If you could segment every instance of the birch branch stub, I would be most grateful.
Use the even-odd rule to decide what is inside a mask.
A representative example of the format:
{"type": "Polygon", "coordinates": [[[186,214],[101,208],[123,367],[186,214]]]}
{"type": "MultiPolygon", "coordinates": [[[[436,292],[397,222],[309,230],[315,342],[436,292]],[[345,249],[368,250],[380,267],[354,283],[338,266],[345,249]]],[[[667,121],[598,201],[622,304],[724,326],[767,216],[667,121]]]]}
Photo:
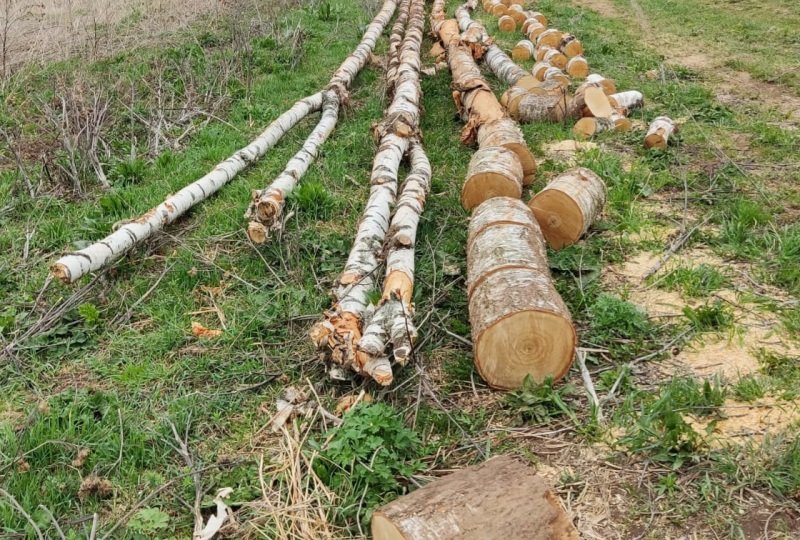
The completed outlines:
{"type": "Polygon", "coordinates": [[[546,482],[529,467],[509,456],[498,456],[480,464],[460,470],[437,480],[376,510],[372,519],[372,535],[375,540],[448,540],[457,538],[464,540],[578,540],[578,533],[556,495],[546,482]]]}
{"type": "Polygon", "coordinates": [[[676,129],[674,122],[669,117],[661,116],[655,119],[650,125],[645,138],[644,144],[647,149],[653,148],[666,149],[669,141],[669,138],[676,129]]]}
{"type": "Polygon", "coordinates": [[[531,210],[517,198],[496,197],[486,201],[475,209],[469,225],[467,250],[469,314],[472,328],[474,361],[481,376],[492,388],[507,389],[518,388],[527,375],[539,383],[549,376],[558,379],[568,371],[575,353],[576,336],[567,307],[554,287],[546,255],[544,238],[531,210]]]}
{"type": "Polygon", "coordinates": [[[535,216],[544,237],[548,244],[556,250],[577,242],[602,213],[606,198],[606,187],[602,179],[591,170],[579,167],[567,171],[557,176],[541,191],[532,198],[529,205],[535,216]]]}
{"type": "Polygon", "coordinates": [[[461,202],[465,209],[471,210],[486,200],[495,197],[520,197],[522,192],[523,178],[523,169],[518,157],[513,151],[501,146],[487,146],[479,149],[472,157],[469,164],[467,178],[462,189],[461,202]]]}

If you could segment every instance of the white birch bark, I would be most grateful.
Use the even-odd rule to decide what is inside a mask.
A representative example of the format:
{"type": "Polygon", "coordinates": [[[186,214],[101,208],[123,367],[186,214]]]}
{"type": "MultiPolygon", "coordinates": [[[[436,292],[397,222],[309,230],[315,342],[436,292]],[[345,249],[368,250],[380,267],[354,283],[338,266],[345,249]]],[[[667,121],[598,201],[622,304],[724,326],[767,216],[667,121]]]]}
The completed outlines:
{"type": "MultiPolygon", "coordinates": [[[[339,107],[348,100],[347,91],[354,78],[365,66],[379,38],[395,10],[397,0],[386,0],[382,8],[367,28],[358,46],[345,60],[333,75],[324,93],[323,113],[317,125],[304,143],[303,147],[295,154],[281,174],[266,188],[254,191],[252,199],[244,218],[250,220],[247,227],[247,235],[254,243],[261,244],[268,240],[270,231],[278,229],[282,226],[281,218],[287,196],[293,191],[317,156],[321,147],[329,137],[337,124],[339,107]]],[[[390,63],[397,52],[391,50],[392,45],[397,48],[397,34],[406,24],[401,12],[393,29],[390,44],[390,63]]],[[[407,5],[409,0],[403,0],[403,5],[407,5]]]]}
{"type": "Polygon", "coordinates": [[[174,221],[196,204],[205,200],[234,178],[240,171],[261,157],[280,140],[283,135],[309,114],[322,106],[322,92],[301,99],[285,112],[252,142],[215,167],[212,171],[200,179],[185,187],[143,215],[122,225],[110,235],[88,247],[60,258],[51,268],[52,275],[68,284],[91,272],[98,270],[116,260],[138,243],[142,242],[174,221]]]}
{"type": "Polygon", "coordinates": [[[650,125],[645,138],[645,148],[652,148],[667,149],[669,138],[676,129],[675,123],[669,117],[661,116],[655,119],[650,125]]]}
{"type": "Polygon", "coordinates": [[[396,200],[399,166],[412,138],[418,136],[420,90],[421,48],[424,19],[424,0],[412,0],[409,7],[410,11],[406,32],[400,51],[400,61],[392,101],[382,122],[376,129],[379,140],[379,147],[373,162],[370,195],[360,221],[353,246],[343,272],[338,279],[333,292],[335,299],[334,306],[325,314],[325,318],[312,328],[311,337],[319,349],[333,362],[347,366],[357,372],[372,376],[380,382],[391,379],[391,369],[387,361],[373,359],[355,347],[361,338],[368,301],[368,293],[375,288],[377,271],[390,223],[390,214],[396,200]]]}
{"type": "MultiPolygon", "coordinates": [[[[205,176],[185,187],[143,215],[125,223],[110,235],[86,248],[60,258],[51,268],[51,273],[57,278],[69,284],[83,276],[104,267],[181,216],[192,207],[214,194],[250,164],[258,160],[301,120],[323,106],[323,91],[300,100],[269,125],[265,131],[249,144],[221,163],[205,176]]],[[[397,0],[385,0],[381,9],[369,26],[361,42],[334,74],[327,89],[337,92],[340,101],[346,100],[346,91],[355,76],[365,65],[376,42],[395,10],[397,0]]],[[[311,136],[320,136],[325,130],[320,130],[311,136]]],[[[329,114],[323,121],[330,122],[329,114]]]]}
{"type": "Polygon", "coordinates": [[[418,225],[430,187],[431,167],[420,140],[412,140],[410,149],[411,171],[405,181],[389,228],[384,286],[382,299],[357,346],[368,355],[369,374],[382,385],[391,384],[393,376],[387,350],[391,342],[395,363],[405,366],[417,336],[417,330],[413,322],[414,308],[412,301],[415,263],[415,244],[418,225]]]}

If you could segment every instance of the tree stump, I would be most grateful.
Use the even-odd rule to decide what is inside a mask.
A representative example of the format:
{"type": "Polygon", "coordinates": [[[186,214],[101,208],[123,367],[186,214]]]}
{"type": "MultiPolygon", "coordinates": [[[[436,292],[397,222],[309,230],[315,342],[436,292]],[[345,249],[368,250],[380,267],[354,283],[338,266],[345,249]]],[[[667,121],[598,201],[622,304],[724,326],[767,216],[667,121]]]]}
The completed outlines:
{"type": "Polygon", "coordinates": [[[567,307],[554,287],[546,255],[544,238],[531,210],[520,200],[506,197],[498,197],[487,200],[475,209],[469,225],[467,250],[469,311],[472,330],[474,359],[478,372],[492,388],[518,389],[527,375],[539,383],[549,376],[558,379],[568,371],[574,357],[576,336],[567,307]]]}
{"type": "Polygon", "coordinates": [[[376,510],[372,517],[371,530],[374,540],[579,540],[578,533],[562,506],[557,496],[543,479],[535,474],[532,469],[509,456],[498,456],[477,465],[460,470],[439,479],[376,510]]]}
{"type": "Polygon", "coordinates": [[[467,178],[462,189],[461,200],[463,207],[468,210],[472,210],[486,200],[495,197],[512,197],[519,198],[522,192],[523,170],[518,157],[513,151],[501,146],[481,147],[472,157],[469,164],[467,178]]]}
{"type": "Polygon", "coordinates": [[[606,187],[602,179],[591,170],[584,168],[573,168],[559,175],[542,190],[532,198],[529,204],[538,222],[545,239],[552,248],[559,249],[575,243],[584,235],[591,225],[601,215],[606,199],[606,187]]]}

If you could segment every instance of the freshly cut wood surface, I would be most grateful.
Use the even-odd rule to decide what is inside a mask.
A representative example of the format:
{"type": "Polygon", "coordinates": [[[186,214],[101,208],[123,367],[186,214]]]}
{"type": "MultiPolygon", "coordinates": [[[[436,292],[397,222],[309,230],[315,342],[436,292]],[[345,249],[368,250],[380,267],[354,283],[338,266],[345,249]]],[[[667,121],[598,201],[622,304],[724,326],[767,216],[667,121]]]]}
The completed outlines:
{"type": "Polygon", "coordinates": [[[548,244],[556,250],[577,242],[602,213],[606,198],[606,186],[602,179],[590,169],[578,167],[567,171],[557,176],[541,191],[532,198],[529,204],[548,244]]]}
{"type": "Polygon", "coordinates": [[[487,200],[475,209],[469,227],[467,254],[469,311],[472,328],[474,361],[482,378],[493,388],[510,389],[519,387],[527,375],[540,382],[549,376],[558,379],[566,373],[573,361],[576,337],[567,308],[553,285],[545,250],[545,241],[530,209],[516,198],[496,197],[487,200]]]}
{"type": "Polygon", "coordinates": [[[669,138],[675,130],[675,124],[669,117],[663,116],[659,116],[650,124],[644,143],[646,148],[656,148],[663,149],[667,148],[669,138]]]}
{"type": "Polygon", "coordinates": [[[376,510],[372,517],[371,530],[373,538],[378,540],[578,540],[578,533],[556,495],[544,479],[536,475],[532,468],[509,456],[498,456],[482,463],[455,472],[437,480],[376,510]]]}
{"type": "Polygon", "coordinates": [[[587,60],[583,56],[579,55],[571,58],[568,62],[566,68],[567,73],[572,77],[583,78],[587,77],[589,73],[589,68],[587,60]]]}
{"type": "Polygon", "coordinates": [[[523,184],[527,185],[533,182],[536,170],[536,161],[525,141],[522,132],[516,122],[509,118],[504,118],[484,125],[479,128],[477,137],[479,148],[501,146],[515,153],[522,167],[523,173],[523,184]]]}
{"type": "Polygon", "coordinates": [[[506,197],[520,197],[522,192],[523,172],[522,166],[516,154],[502,146],[480,148],[473,156],[469,163],[467,178],[462,189],[461,201],[464,208],[471,210],[489,198],[501,196],[506,197]]]}

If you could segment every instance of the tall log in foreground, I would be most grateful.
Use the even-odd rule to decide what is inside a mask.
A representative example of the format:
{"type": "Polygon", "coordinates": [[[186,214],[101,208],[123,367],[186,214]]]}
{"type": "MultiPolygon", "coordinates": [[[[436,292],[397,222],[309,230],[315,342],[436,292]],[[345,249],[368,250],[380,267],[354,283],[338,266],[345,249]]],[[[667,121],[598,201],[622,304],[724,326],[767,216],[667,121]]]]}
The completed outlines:
{"type": "Polygon", "coordinates": [[[576,343],[576,335],[566,306],[554,287],[546,255],[544,238],[531,210],[518,199],[498,197],[486,200],[474,211],[469,227],[467,252],[469,313],[472,328],[474,361],[481,376],[492,388],[517,389],[528,374],[538,383],[551,375],[555,380],[565,375],[573,360],[576,343]]]}
{"type": "Polygon", "coordinates": [[[606,187],[602,179],[591,170],[579,167],[567,171],[557,176],[541,191],[532,198],[529,204],[548,244],[556,250],[577,242],[602,213],[606,198],[606,187]]]}
{"type": "Polygon", "coordinates": [[[379,148],[374,158],[370,182],[370,195],[358,226],[355,239],[343,272],[339,277],[333,292],[335,299],[333,307],[325,313],[325,318],[312,328],[310,336],[324,357],[338,364],[382,381],[391,380],[391,370],[386,371],[387,362],[370,362],[369,355],[356,347],[362,336],[369,293],[374,287],[381,254],[390,224],[390,215],[396,199],[399,166],[412,141],[418,139],[421,91],[419,81],[421,65],[421,46],[424,21],[424,0],[412,0],[404,39],[400,48],[400,61],[392,93],[393,97],[382,122],[374,128],[379,148]]]}
{"type": "Polygon", "coordinates": [[[372,517],[371,532],[375,540],[512,540],[516,539],[535,540],[578,540],[579,535],[555,494],[545,481],[529,467],[509,456],[498,456],[478,465],[463,469],[441,478],[376,510],[372,517]]]}
{"type": "Polygon", "coordinates": [[[647,149],[653,148],[666,149],[668,144],[669,138],[676,129],[674,122],[669,117],[661,116],[655,119],[650,125],[645,138],[644,144],[647,149]]]}
{"type": "MultiPolygon", "coordinates": [[[[51,268],[52,275],[66,283],[72,283],[88,273],[101,269],[119,258],[136,245],[144,241],[179,218],[195,205],[210,197],[234,178],[245,168],[259,159],[302,119],[323,107],[324,92],[319,92],[301,99],[269,125],[256,139],[224,161],[215,166],[213,170],[198,180],[183,188],[146,213],[122,225],[106,238],[76,252],[65,255],[55,262],[51,268]]],[[[396,0],[385,0],[381,9],[368,27],[359,45],[354,52],[341,66],[332,80],[335,85],[331,89],[347,87],[366,62],[377,38],[391,18],[396,8],[396,0]]],[[[330,115],[323,121],[330,122],[330,115]]]]}

